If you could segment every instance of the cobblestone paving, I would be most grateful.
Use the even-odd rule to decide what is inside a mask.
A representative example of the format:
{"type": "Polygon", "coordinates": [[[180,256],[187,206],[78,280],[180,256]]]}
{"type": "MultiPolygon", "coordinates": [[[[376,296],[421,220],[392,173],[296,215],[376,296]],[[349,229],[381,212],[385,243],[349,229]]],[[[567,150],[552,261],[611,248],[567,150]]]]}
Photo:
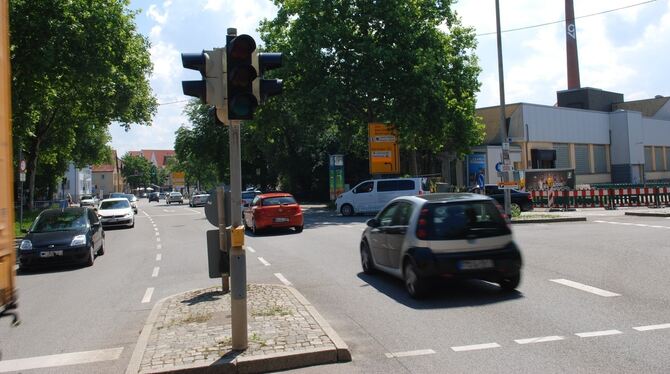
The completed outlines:
{"type": "MultiPolygon", "coordinates": [[[[152,331],[141,362],[140,372],[144,373],[200,364],[209,365],[224,356],[236,354],[231,351],[230,294],[222,294],[220,286],[181,294],[165,301],[162,305],[152,331]]],[[[259,356],[274,353],[296,353],[315,348],[332,348],[336,347],[317,322],[302,304],[286,287],[278,285],[263,285],[251,284],[247,288],[248,334],[249,348],[236,357],[259,356]]]]}

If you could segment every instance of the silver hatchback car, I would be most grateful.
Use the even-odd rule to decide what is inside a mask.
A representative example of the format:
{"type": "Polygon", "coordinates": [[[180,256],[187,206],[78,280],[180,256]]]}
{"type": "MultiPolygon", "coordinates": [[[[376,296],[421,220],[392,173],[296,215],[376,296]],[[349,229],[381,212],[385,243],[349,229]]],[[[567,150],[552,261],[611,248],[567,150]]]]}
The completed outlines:
{"type": "Polygon", "coordinates": [[[425,295],[429,279],[440,277],[451,279],[474,278],[499,283],[502,289],[508,291],[515,290],[520,281],[522,262],[521,254],[513,239],[510,227],[498,204],[491,198],[476,194],[463,193],[459,194],[436,194],[399,197],[388,203],[376,216],[368,221],[360,243],[361,264],[366,275],[379,270],[403,279],[409,295],[418,298],[425,295]]]}

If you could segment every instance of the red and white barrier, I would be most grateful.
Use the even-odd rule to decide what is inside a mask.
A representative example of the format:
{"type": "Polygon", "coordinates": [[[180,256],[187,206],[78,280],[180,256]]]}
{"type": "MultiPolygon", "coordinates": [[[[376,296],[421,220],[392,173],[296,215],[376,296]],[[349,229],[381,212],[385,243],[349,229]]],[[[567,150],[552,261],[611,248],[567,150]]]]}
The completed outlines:
{"type": "Polygon", "coordinates": [[[670,205],[670,188],[666,187],[658,188],[630,188],[608,189],[575,190],[569,191],[531,191],[532,200],[535,207],[548,208],[563,208],[628,207],[652,206],[657,207],[670,205]]]}

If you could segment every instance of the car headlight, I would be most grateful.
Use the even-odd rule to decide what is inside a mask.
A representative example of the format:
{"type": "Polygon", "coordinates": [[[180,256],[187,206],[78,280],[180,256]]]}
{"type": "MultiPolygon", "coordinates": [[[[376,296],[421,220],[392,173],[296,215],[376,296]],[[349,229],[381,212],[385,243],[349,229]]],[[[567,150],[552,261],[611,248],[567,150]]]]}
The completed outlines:
{"type": "Polygon", "coordinates": [[[123,217],[126,218],[131,218],[133,216],[133,212],[131,212],[127,214],[123,217]]]}
{"type": "Polygon", "coordinates": [[[70,244],[70,246],[78,246],[85,245],[86,243],[86,235],[85,235],[81,234],[83,235],[78,235],[74,237],[70,244]]]}
{"type": "Polygon", "coordinates": [[[22,239],[20,246],[20,250],[32,250],[32,242],[29,240],[24,239],[23,241],[22,239]]]}

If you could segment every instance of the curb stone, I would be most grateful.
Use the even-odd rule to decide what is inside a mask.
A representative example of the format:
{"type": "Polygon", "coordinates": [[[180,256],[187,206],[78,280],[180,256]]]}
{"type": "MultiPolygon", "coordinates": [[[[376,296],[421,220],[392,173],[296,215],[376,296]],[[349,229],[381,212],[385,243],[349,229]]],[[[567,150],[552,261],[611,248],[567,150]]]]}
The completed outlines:
{"type": "Polygon", "coordinates": [[[652,217],[670,217],[670,213],[663,213],[643,212],[625,212],[625,215],[633,216],[652,217]]]}
{"type": "MultiPolygon", "coordinates": [[[[309,366],[351,361],[351,354],[347,345],[301,293],[291,286],[268,284],[268,286],[286,289],[301,304],[331,341],[335,347],[310,348],[297,352],[281,352],[238,357],[242,353],[230,352],[211,363],[203,363],[187,364],[149,371],[153,373],[253,373],[286,370],[309,366]]],[[[165,302],[182,295],[207,289],[203,288],[182,292],[162,299],[155,304],[143,328],[125,374],[135,374],[140,372],[143,357],[147,348],[152,331],[165,302]]]]}
{"type": "Polygon", "coordinates": [[[512,220],[511,223],[514,224],[519,224],[540,223],[548,223],[571,222],[576,222],[587,221],[587,217],[563,217],[561,218],[538,219],[534,219],[512,220]]]}

